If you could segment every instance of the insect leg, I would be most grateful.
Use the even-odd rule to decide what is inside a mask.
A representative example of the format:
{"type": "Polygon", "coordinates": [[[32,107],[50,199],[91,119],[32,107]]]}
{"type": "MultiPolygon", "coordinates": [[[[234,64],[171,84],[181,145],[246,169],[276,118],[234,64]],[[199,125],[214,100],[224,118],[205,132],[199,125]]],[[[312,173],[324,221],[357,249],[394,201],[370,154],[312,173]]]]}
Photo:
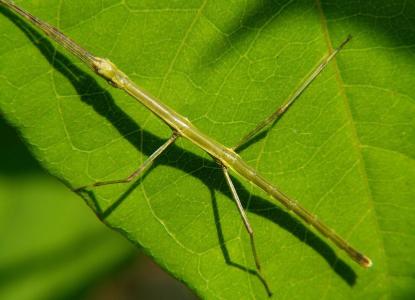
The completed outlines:
{"type": "Polygon", "coordinates": [[[237,145],[232,150],[236,150],[250,141],[259,133],[265,128],[271,124],[272,124],[284,114],[287,110],[301,95],[307,88],[317,77],[325,68],[329,63],[350,40],[352,36],[348,36],[333,52],[324,57],[320,63],[306,78],[299,87],[277,110],[262,121],[251,131],[243,137],[237,145]]]}
{"type": "Polygon", "coordinates": [[[145,160],[143,164],[139,168],[126,178],[116,180],[104,181],[96,182],[92,184],[83,186],[75,189],[75,191],[79,191],[88,188],[92,188],[100,186],[115,184],[122,183],[126,183],[130,182],[135,178],[139,176],[152,165],[152,164],[168,147],[174,143],[179,136],[176,132],[173,132],[172,136],[161,146],[145,160]]]}
{"type": "Polygon", "coordinates": [[[246,229],[249,235],[250,239],[251,247],[253,256],[255,261],[256,267],[259,271],[260,270],[260,266],[259,259],[257,255],[254,239],[254,233],[247,216],[242,205],[238,195],[232,181],[227,168],[221,164],[222,169],[225,176],[226,181],[231,191],[233,197],[235,201],[240,214],[246,229]]]}

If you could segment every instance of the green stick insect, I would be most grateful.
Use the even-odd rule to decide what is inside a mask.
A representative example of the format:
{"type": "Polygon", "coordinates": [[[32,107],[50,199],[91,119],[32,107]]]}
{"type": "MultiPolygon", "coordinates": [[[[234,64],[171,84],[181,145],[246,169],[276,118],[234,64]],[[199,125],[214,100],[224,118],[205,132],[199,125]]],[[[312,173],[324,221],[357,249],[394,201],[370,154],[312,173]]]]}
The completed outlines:
{"type": "Polygon", "coordinates": [[[187,119],[166,105],[149,95],[133,82],[108,59],[95,56],[86,50],[54,27],[40,20],[10,1],[0,0],[0,3],[26,19],[81,60],[97,74],[106,80],[111,86],[123,90],[147,108],[171,128],[173,132],[170,138],[160,147],[134,172],[125,179],[98,182],[78,188],[77,191],[99,186],[121,183],[128,183],[139,176],[171,145],[179,138],[185,138],[209,154],[218,164],[221,168],[249,236],[253,256],[259,275],[261,268],[255,244],[254,233],[229,173],[230,169],[238,174],[264,191],[282,204],[285,208],[294,213],[301,219],[312,226],[324,236],[331,241],[339,248],[343,250],[356,262],[363,267],[367,268],[372,266],[372,261],[365,255],[354,248],[343,238],[294,200],[285,195],[281,191],[245,162],[237,153],[238,148],[245,144],[284,114],[328,64],[350,40],[350,36],[341,43],[339,47],[327,55],[289,99],[272,114],[256,126],[253,130],[243,137],[235,147],[229,148],[216,141],[199,130],[187,119]]]}

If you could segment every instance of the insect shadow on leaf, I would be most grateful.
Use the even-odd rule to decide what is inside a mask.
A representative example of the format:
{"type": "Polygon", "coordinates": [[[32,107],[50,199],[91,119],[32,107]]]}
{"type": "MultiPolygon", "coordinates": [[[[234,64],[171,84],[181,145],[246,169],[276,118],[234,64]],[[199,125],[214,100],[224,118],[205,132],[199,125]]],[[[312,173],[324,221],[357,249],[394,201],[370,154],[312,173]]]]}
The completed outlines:
{"type": "MultiPolygon", "coordinates": [[[[106,118],[118,131],[121,135],[139,151],[148,156],[154,152],[152,145],[160,145],[164,143],[162,139],[143,129],[139,125],[117,106],[110,93],[100,86],[94,78],[77,67],[64,55],[60,52],[48,41],[29,25],[3,8],[0,8],[0,12],[20,28],[51,65],[56,70],[66,77],[76,90],[83,102],[89,105],[100,115],[106,118]],[[131,135],[132,131],[138,134],[131,135]]],[[[301,241],[313,249],[323,257],[337,274],[351,286],[356,282],[356,274],[331,248],[327,243],[288,213],[272,203],[260,197],[251,195],[237,179],[231,178],[241,198],[242,205],[250,212],[268,219],[286,230],[301,241]],[[246,200],[252,197],[249,206],[246,200]]],[[[252,274],[256,273],[261,280],[261,276],[257,271],[248,269],[232,261],[226,247],[224,236],[220,224],[220,217],[213,191],[217,191],[226,196],[229,200],[233,201],[232,195],[224,182],[223,175],[215,162],[206,160],[202,157],[187,151],[174,144],[167,150],[170,155],[174,155],[180,158],[174,164],[163,156],[147,171],[162,164],[182,171],[198,179],[211,190],[213,211],[220,247],[224,256],[226,263],[252,274]],[[213,176],[205,170],[218,169],[213,176]]],[[[143,176],[132,185],[104,212],[93,197],[89,197],[89,202],[101,218],[105,220],[128,196],[137,185],[145,179],[143,176]]],[[[263,282],[268,293],[270,293],[264,281],[263,282]]]]}

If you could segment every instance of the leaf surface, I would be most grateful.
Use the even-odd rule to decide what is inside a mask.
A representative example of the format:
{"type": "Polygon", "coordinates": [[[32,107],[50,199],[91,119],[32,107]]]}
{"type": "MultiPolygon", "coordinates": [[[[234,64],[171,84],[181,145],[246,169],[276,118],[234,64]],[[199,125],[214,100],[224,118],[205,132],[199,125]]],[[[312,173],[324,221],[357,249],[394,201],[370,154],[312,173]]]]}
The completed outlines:
{"type": "Polygon", "coordinates": [[[45,174],[16,137],[15,133],[0,118],[0,135],[4,143],[0,149],[0,233],[1,237],[0,258],[0,298],[11,300],[77,299],[94,289],[100,279],[116,272],[134,257],[134,247],[120,236],[101,224],[84,204],[82,200],[53,178],[45,174]]]}
{"type": "MultiPolygon", "coordinates": [[[[228,146],[235,145],[243,135],[272,112],[289,96],[324,55],[351,33],[354,39],[270,132],[242,151],[241,156],[283,191],[300,202],[374,260],[374,268],[362,270],[318,234],[281,209],[280,205],[239,177],[234,177],[239,194],[248,210],[248,216],[255,231],[263,272],[275,297],[279,299],[364,298],[390,297],[396,299],[412,298],[415,293],[414,229],[415,211],[415,104],[414,70],[415,4],[407,1],[257,1],[70,1],[44,1],[38,2],[16,1],[37,16],[57,26],[96,55],[110,58],[138,84],[188,118],[203,131],[228,146]]],[[[55,46],[17,18],[2,9],[0,32],[3,42],[0,46],[0,108],[10,123],[17,127],[37,157],[49,171],[73,188],[97,181],[121,178],[131,174],[171,133],[160,121],[122,92],[112,89],[60,48],[55,46]]],[[[140,179],[129,185],[108,186],[93,190],[85,198],[107,224],[123,232],[132,242],[143,247],[160,265],[204,297],[232,299],[267,298],[264,286],[255,274],[247,235],[220,171],[208,156],[186,141],[180,140],[140,179]]]]}

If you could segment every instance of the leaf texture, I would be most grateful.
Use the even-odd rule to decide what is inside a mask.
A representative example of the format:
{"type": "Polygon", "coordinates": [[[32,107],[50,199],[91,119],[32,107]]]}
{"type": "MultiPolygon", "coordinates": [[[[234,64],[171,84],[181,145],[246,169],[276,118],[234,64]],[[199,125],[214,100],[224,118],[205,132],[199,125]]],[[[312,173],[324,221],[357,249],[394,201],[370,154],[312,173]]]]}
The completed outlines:
{"type": "MultiPolygon", "coordinates": [[[[415,89],[414,85],[415,5],[407,1],[308,1],[304,0],[224,1],[203,0],[151,1],[57,1],[16,1],[37,16],[56,26],[98,56],[108,57],[136,82],[189,119],[206,133],[228,146],[235,145],[243,135],[277,108],[295,89],[323,56],[351,33],[353,40],[272,129],[242,151],[241,155],[284,192],[300,202],[374,260],[373,269],[362,270],[322,237],[241,178],[234,177],[239,194],[248,210],[248,216],[255,231],[263,272],[276,299],[343,299],[378,298],[409,299],[414,297],[415,201],[415,89]]],[[[59,47],[50,42],[24,22],[2,8],[0,22],[0,109],[10,123],[17,127],[42,165],[72,188],[97,181],[122,178],[134,171],[169,135],[170,131],[155,117],[120,91],[112,89],[59,47]]],[[[180,140],[140,179],[129,185],[108,186],[93,190],[84,198],[108,225],[120,231],[135,244],[139,245],[165,269],[188,285],[205,299],[266,299],[266,290],[254,270],[248,238],[221,172],[211,158],[186,141],[180,140]]]]}

